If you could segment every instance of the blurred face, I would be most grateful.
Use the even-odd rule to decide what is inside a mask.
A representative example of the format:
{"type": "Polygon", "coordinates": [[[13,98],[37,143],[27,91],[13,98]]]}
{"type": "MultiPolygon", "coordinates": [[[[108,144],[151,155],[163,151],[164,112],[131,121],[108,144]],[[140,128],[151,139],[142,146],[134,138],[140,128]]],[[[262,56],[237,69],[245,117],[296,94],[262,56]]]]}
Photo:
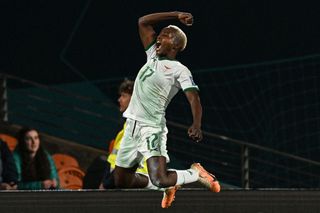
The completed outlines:
{"type": "Polygon", "coordinates": [[[27,132],[25,136],[24,140],[26,144],[26,149],[31,153],[36,153],[39,148],[40,142],[39,136],[37,131],[33,130],[30,130],[32,131],[27,132]]]}
{"type": "Polygon", "coordinates": [[[127,108],[129,104],[131,98],[131,94],[123,92],[122,91],[118,99],[119,105],[119,110],[120,112],[124,112],[127,108]]]}
{"type": "Polygon", "coordinates": [[[163,28],[157,38],[156,45],[156,52],[158,56],[167,56],[170,51],[174,48],[174,39],[175,33],[174,29],[166,27],[167,28],[163,28]]]}

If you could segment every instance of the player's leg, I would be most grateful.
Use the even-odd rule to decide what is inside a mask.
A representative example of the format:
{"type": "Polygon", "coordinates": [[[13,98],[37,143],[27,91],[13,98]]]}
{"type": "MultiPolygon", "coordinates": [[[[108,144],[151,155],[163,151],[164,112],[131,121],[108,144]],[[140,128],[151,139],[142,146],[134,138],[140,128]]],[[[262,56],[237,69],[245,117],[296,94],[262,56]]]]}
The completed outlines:
{"type": "Polygon", "coordinates": [[[147,164],[149,176],[152,184],[159,188],[163,188],[190,183],[197,181],[199,176],[198,171],[192,169],[184,170],[167,170],[167,164],[170,160],[168,155],[166,143],[167,143],[167,135],[168,131],[166,126],[153,127],[149,126],[142,126],[141,131],[141,138],[139,146],[139,151],[147,160],[147,164]]]}
{"type": "Polygon", "coordinates": [[[164,208],[168,208],[174,200],[176,192],[181,185],[199,181],[209,188],[212,191],[216,192],[220,191],[220,186],[216,178],[213,179],[214,176],[209,173],[199,164],[194,164],[190,169],[184,170],[175,170],[173,169],[167,170],[167,164],[169,161],[169,157],[166,149],[167,131],[166,127],[161,129],[161,131],[150,127],[146,130],[143,129],[146,138],[141,140],[147,142],[145,146],[140,150],[143,154],[147,160],[148,170],[150,181],[148,184],[147,188],[151,189],[155,189],[166,188],[164,194],[161,206],[164,208]]]}
{"type": "Polygon", "coordinates": [[[161,156],[154,156],[147,160],[149,175],[152,184],[160,188],[166,188],[172,186],[179,186],[190,183],[198,181],[209,189],[214,192],[220,192],[220,185],[216,177],[212,174],[207,171],[198,163],[192,164],[190,169],[184,170],[175,170],[173,169],[167,170],[166,165],[166,161],[165,157],[161,156]]]}
{"type": "Polygon", "coordinates": [[[154,156],[147,159],[147,163],[148,167],[149,177],[153,185],[157,186],[159,188],[165,188],[177,185],[181,185],[198,181],[199,177],[199,173],[198,171],[191,168],[192,169],[182,170],[175,170],[173,169],[167,170],[167,161],[166,157],[162,156],[154,156]]]}
{"type": "Polygon", "coordinates": [[[153,184],[160,188],[164,188],[176,185],[177,181],[177,173],[174,171],[167,171],[167,165],[166,158],[163,156],[154,156],[147,159],[147,163],[149,176],[150,179],[153,184]]]}
{"type": "Polygon", "coordinates": [[[156,189],[155,186],[165,188],[163,194],[161,205],[162,208],[166,208],[170,207],[175,198],[176,191],[180,188],[180,186],[175,184],[177,184],[177,172],[172,170],[168,171],[167,169],[167,165],[166,158],[162,156],[153,156],[155,157],[151,157],[147,160],[148,168],[149,173],[151,181],[149,182],[148,187],[152,189],[156,189]],[[156,184],[151,184],[154,183],[156,184]]]}
{"type": "Polygon", "coordinates": [[[112,171],[105,175],[99,188],[102,189],[113,189],[117,187],[118,188],[142,188],[146,187],[147,183],[149,182],[147,177],[136,174],[132,172],[135,168],[131,168],[129,169],[118,167],[115,175],[115,170],[112,171]],[[114,181],[117,180],[117,183],[114,181]]]}
{"type": "Polygon", "coordinates": [[[149,181],[147,177],[137,173],[136,174],[136,170],[143,157],[138,151],[139,133],[137,126],[137,121],[131,120],[132,119],[127,119],[125,132],[116,158],[116,166],[113,173],[114,181],[116,188],[143,188],[147,186],[149,181]]]}
{"type": "Polygon", "coordinates": [[[196,171],[190,173],[185,171],[167,170],[167,162],[169,162],[169,157],[167,153],[166,147],[166,143],[167,137],[166,138],[167,131],[166,127],[162,128],[156,128],[149,127],[141,129],[143,133],[142,141],[146,141],[140,148],[140,152],[144,155],[147,160],[147,164],[150,180],[148,184],[147,188],[151,189],[162,190],[164,191],[162,200],[161,204],[162,208],[168,208],[172,203],[174,201],[176,192],[180,186],[179,184],[188,183],[185,180],[193,182],[198,180],[198,175],[196,171]],[[185,174],[188,177],[184,177],[185,174]]]}
{"type": "Polygon", "coordinates": [[[115,186],[118,188],[145,188],[148,184],[149,181],[147,176],[136,173],[136,170],[137,166],[130,168],[125,168],[117,166],[113,172],[114,174],[114,178],[115,186]]]}

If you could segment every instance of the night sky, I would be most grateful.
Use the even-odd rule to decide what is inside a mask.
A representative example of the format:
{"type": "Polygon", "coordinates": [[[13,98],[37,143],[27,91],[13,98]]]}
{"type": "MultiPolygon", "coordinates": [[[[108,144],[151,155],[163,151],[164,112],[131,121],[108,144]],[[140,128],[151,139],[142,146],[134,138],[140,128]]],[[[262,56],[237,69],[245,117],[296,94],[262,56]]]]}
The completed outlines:
{"type": "MultiPolygon", "coordinates": [[[[163,22],[157,26],[156,31],[170,24],[176,24],[184,30],[189,38],[186,50],[177,58],[192,71],[195,81],[199,85],[204,113],[202,129],[209,132],[283,151],[319,161],[320,121],[320,101],[319,97],[320,67],[320,4],[315,1],[265,0],[248,1],[178,0],[149,1],[119,0],[1,0],[0,5],[0,71],[43,84],[71,88],[72,83],[86,86],[77,89],[84,95],[92,91],[91,96],[102,96],[114,101],[109,109],[116,110],[118,84],[125,76],[133,79],[146,60],[145,54],[138,35],[138,18],[148,13],[175,10],[190,12],[194,15],[194,25],[188,28],[175,21],[163,22]],[[260,66],[234,66],[247,64],[265,64],[260,66]],[[261,63],[280,60],[278,63],[261,63]],[[297,58],[293,60],[281,60],[297,58]]],[[[77,104],[68,98],[64,105],[59,98],[57,106],[36,100],[41,103],[35,107],[23,107],[27,101],[38,102],[22,94],[22,98],[17,97],[17,104],[10,99],[12,113],[10,119],[22,108],[29,117],[32,115],[32,109],[42,106],[44,110],[34,117],[36,122],[40,115],[53,111],[45,122],[58,122],[59,134],[51,134],[86,144],[97,142],[94,147],[105,147],[118,130],[117,124],[117,110],[113,117],[100,103],[95,105],[96,109],[86,102],[79,105],[86,112],[94,109],[103,114],[108,121],[83,114],[72,117],[71,109],[60,106],[77,104]],[[79,132],[76,139],[60,136],[60,134],[70,135],[79,132]],[[89,119],[82,123],[77,120],[83,117],[89,119]],[[105,123],[117,130],[111,130],[105,123]]],[[[240,161],[236,156],[234,165],[227,151],[237,153],[239,146],[205,135],[206,148],[201,145],[191,144],[184,129],[169,126],[168,145],[169,152],[182,149],[187,151],[174,153],[186,162],[199,155],[220,173],[216,174],[227,182],[239,181],[238,174],[234,175],[235,179],[228,179],[227,174],[240,161]],[[218,162],[229,162],[222,165],[218,162]],[[192,156],[187,154],[196,153],[192,156]]],[[[315,174],[313,167],[297,165],[290,159],[289,164],[301,169],[293,176],[281,168],[275,171],[275,166],[262,166],[259,161],[255,164],[250,160],[250,166],[256,171],[263,170],[261,174],[255,174],[256,179],[262,183],[256,187],[292,187],[276,181],[266,175],[288,175],[288,180],[293,178],[308,186],[319,187],[317,175],[308,180],[302,175],[305,168],[308,174],[315,174]]],[[[181,92],[168,107],[166,118],[179,124],[190,125],[191,113],[184,96],[181,92]]],[[[255,152],[250,149],[250,155],[263,161],[268,158],[275,160],[275,165],[280,165],[275,157],[263,152],[255,152]]],[[[19,87],[10,81],[7,85],[19,87]]],[[[23,122],[19,117],[18,112],[16,121],[23,122]]],[[[46,131],[40,122],[40,130],[46,131]]],[[[25,118],[25,123],[30,124],[30,120],[25,118]]]]}
{"type": "Polygon", "coordinates": [[[320,47],[319,7],[318,3],[268,0],[252,1],[218,1],[206,0],[188,1],[184,0],[166,1],[142,1],[116,0],[101,1],[86,0],[46,1],[36,0],[30,1],[6,0],[1,2],[1,26],[0,71],[39,82],[52,84],[59,83],[82,81],[92,81],[129,76],[134,76],[145,61],[145,55],[138,36],[137,27],[137,21],[140,16],[153,12],[177,10],[191,12],[194,16],[194,24],[191,28],[183,26],[176,22],[161,23],[158,29],[172,23],[181,26],[188,36],[188,45],[186,51],[179,56],[179,60],[187,66],[196,74],[197,70],[281,59],[320,53],[320,47]]]}

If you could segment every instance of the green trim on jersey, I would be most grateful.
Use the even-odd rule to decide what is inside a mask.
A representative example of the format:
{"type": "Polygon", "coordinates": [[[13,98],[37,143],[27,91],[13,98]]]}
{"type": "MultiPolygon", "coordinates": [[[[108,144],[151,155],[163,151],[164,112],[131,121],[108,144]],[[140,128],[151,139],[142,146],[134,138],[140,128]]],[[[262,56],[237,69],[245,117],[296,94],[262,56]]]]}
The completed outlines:
{"type": "Polygon", "coordinates": [[[148,44],[144,50],[147,51],[150,47],[156,43],[156,39],[154,39],[149,45],[148,44]]]}
{"type": "Polygon", "coordinates": [[[193,91],[198,91],[200,90],[196,87],[191,87],[187,88],[183,90],[184,92],[193,91]]]}

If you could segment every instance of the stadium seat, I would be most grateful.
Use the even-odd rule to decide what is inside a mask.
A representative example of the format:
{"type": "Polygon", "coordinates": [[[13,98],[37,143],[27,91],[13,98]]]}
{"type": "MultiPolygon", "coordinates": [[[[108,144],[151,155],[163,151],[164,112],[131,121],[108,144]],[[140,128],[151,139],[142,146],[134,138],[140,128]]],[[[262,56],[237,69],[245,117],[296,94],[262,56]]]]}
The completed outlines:
{"type": "Polygon", "coordinates": [[[71,167],[66,167],[62,168],[58,171],[58,175],[60,180],[60,188],[63,189],[82,189],[83,185],[83,178],[85,174],[82,170],[76,167],[69,166],[71,167]]]}
{"type": "Polygon", "coordinates": [[[5,142],[6,142],[8,146],[10,151],[11,151],[12,153],[15,148],[17,144],[17,139],[15,137],[2,133],[0,133],[0,139],[1,139],[5,142]]]}
{"type": "Polygon", "coordinates": [[[55,163],[56,167],[58,171],[63,168],[66,167],[79,167],[79,163],[78,163],[77,159],[71,156],[66,154],[56,153],[57,154],[53,154],[52,157],[55,163]]]}

